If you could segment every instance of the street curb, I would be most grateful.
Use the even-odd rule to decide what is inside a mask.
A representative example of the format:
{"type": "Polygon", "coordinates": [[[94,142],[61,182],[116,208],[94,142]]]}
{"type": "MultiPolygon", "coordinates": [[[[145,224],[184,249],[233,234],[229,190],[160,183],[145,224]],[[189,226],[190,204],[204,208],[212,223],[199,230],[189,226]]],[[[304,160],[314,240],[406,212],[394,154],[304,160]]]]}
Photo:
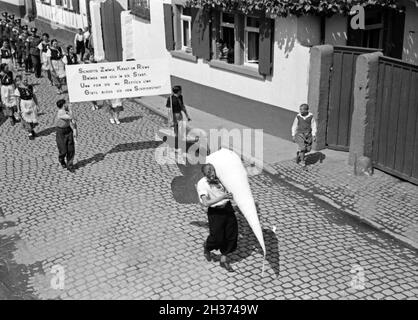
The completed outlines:
{"type": "MultiPolygon", "coordinates": [[[[270,174],[275,175],[278,173],[271,165],[263,161],[261,161],[249,155],[243,154],[239,151],[233,148],[232,147],[232,151],[236,152],[237,154],[241,154],[241,158],[245,161],[249,163],[257,168],[270,174]]],[[[132,99],[137,103],[139,103],[153,112],[167,120],[168,120],[168,116],[159,110],[151,106],[137,98],[132,99]]],[[[189,129],[193,129],[194,127],[188,124],[187,127],[189,129]]],[[[223,147],[231,148],[228,146],[223,145],[223,147]]]]}
{"type": "MultiPolygon", "coordinates": [[[[250,156],[244,154],[240,157],[245,161],[270,175],[274,176],[300,190],[309,193],[314,198],[329,205],[334,208],[365,224],[374,229],[387,235],[397,241],[414,250],[418,250],[418,243],[415,242],[401,235],[395,233],[389,230],[380,224],[369,220],[357,213],[349,209],[343,207],[334,202],[332,199],[322,194],[315,193],[304,186],[298,183],[288,180],[269,164],[263,161],[261,161],[251,156],[250,156]]],[[[151,111],[168,120],[168,116],[160,111],[145,103],[139,99],[135,98],[134,101],[149,109],[151,111]]],[[[240,154],[236,149],[232,149],[235,153],[240,154]]],[[[187,128],[193,128],[189,124],[187,128]]]]}

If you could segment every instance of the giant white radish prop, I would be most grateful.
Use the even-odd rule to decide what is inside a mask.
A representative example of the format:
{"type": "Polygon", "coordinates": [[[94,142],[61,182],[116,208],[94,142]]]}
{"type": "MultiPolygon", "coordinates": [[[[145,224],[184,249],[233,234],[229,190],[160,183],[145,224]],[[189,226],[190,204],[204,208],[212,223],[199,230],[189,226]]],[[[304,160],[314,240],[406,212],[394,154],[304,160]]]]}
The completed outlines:
{"type": "Polygon", "coordinates": [[[218,178],[228,191],[232,193],[233,199],[244,216],[254,233],[264,252],[263,269],[262,274],[264,274],[264,270],[266,251],[262,230],[259,220],[256,207],[252,193],[249,185],[247,173],[239,156],[234,151],[223,148],[207,156],[206,163],[214,165],[215,170],[218,178]]]}

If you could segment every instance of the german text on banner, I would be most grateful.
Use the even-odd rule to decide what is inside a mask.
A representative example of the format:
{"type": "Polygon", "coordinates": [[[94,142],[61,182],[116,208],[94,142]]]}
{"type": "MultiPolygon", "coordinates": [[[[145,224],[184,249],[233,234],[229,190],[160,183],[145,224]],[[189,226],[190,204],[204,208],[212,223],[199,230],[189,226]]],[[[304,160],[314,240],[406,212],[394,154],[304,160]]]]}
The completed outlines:
{"type": "Polygon", "coordinates": [[[166,94],[171,93],[170,77],[167,59],[148,59],[150,60],[132,61],[126,61],[105,63],[70,65],[66,65],[66,70],[69,98],[70,102],[93,101],[120,98],[125,98],[166,94]]]}

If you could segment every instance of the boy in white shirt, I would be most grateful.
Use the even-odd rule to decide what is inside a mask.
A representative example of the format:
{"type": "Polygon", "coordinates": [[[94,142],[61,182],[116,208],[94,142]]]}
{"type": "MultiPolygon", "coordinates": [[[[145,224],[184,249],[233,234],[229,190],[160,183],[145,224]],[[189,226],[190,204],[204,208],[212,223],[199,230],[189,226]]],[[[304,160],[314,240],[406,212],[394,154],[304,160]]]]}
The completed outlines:
{"type": "Polygon", "coordinates": [[[316,141],[316,137],[317,127],[315,119],[312,113],[309,112],[309,106],[306,104],[302,104],[300,107],[300,112],[295,118],[292,127],[292,135],[293,141],[297,144],[298,148],[296,160],[297,164],[300,162],[302,166],[306,167],[305,160],[305,154],[311,151],[312,147],[312,143],[316,141]]]}

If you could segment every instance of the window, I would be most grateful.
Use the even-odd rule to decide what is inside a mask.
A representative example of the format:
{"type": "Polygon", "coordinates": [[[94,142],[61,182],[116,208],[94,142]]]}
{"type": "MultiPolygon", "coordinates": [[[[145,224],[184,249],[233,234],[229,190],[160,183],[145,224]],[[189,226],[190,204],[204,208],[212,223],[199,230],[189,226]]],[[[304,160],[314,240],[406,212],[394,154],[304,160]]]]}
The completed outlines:
{"type": "Polygon", "coordinates": [[[65,9],[66,8],[70,10],[73,10],[72,1],[73,0],[62,0],[62,5],[65,9]]]}
{"type": "Polygon", "coordinates": [[[256,18],[252,17],[246,17],[245,30],[245,47],[244,62],[250,64],[258,64],[259,60],[259,41],[260,39],[259,34],[260,20],[256,18]]]}
{"type": "Polygon", "coordinates": [[[131,14],[132,14],[147,21],[150,21],[150,0],[128,0],[129,4],[129,9],[131,10],[131,14]]]}
{"type": "Polygon", "coordinates": [[[232,14],[222,12],[221,15],[220,34],[220,38],[216,45],[217,45],[216,56],[217,59],[230,63],[234,63],[234,58],[235,36],[235,16],[232,14]]]}
{"type": "Polygon", "coordinates": [[[382,11],[369,11],[366,16],[365,23],[365,28],[362,41],[362,47],[375,48],[383,49],[383,16],[382,11]]]}
{"type": "MultiPolygon", "coordinates": [[[[348,24],[348,34],[347,45],[376,49],[381,49],[385,55],[402,60],[405,18],[405,12],[400,12],[396,10],[387,8],[366,8],[365,13],[365,30],[360,29],[354,30],[348,24]]],[[[349,24],[351,17],[349,17],[348,22],[349,24]]]]}
{"type": "Polygon", "coordinates": [[[180,14],[181,40],[181,48],[182,50],[187,52],[191,52],[191,8],[187,8],[179,7],[180,14]]]}

